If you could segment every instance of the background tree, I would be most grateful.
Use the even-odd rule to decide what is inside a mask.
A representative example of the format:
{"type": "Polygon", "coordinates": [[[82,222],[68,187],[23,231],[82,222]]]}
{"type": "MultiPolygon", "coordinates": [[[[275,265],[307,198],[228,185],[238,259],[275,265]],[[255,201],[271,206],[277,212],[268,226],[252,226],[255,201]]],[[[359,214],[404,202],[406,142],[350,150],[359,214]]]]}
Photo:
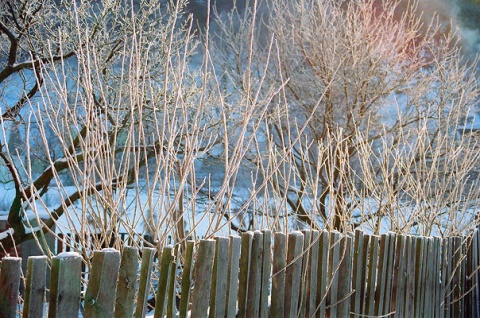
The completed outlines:
{"type": "MultiPolygon", "coordinates": [[[[238,70],[250,66],[260,76],[269,58],[276,57],[268,69],[267,81],[278,83],[282,90],[270,107],[263,127],[264,135],[258,138],[254,157],[261,170],[268,174],[269,193],[278,202],[284,202],[280,211],[284,215],[294,213],[302,224],[346,231],[359,226],[368,227],[377,233],[388,230],[422,233],[456,233],[472,225],[475,218],[474,208],[479,200],[476,169],[478,158],[475,138],[457,135],[457,130],[465,124],[462,117],[474,110],[478,94],[474,72],[475,64],[464,63],[456,38],[445,25],[433,19],[426,24],[417,12],[415,3],[408,6],[396,1],[302,1],[292,2],[278,0],[264,4],[272,16],[264,19],[265,30],[261,32],[228,33],[234,23],[245,23],[260,15],[260,10],[251,10],[249,17],[232,16],[230,24],[221,25],[222,42],[217,51],[224,47],[230,49],[222,54],[225,70],[236,61],[238,70]],[[252,45],[257,49],[254,60],[243,59],[252,45]],[[283,168],[270,171],[270,162],[276,162],[283,168]],[[251,33],[256,38],[248,46],[251,33]]],[[[233,78],[237,87],[244,87],[244,77],[233,78]]]]}

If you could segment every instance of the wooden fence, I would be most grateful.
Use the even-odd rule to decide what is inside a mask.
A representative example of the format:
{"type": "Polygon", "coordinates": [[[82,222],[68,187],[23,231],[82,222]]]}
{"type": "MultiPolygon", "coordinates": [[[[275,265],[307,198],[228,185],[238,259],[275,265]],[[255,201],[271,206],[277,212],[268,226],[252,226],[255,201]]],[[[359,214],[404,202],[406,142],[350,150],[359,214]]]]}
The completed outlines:
{"type": "Polygon", "coordinates": [[[14,317],[21,313],[26,317],[41,317],[48,310],[48,317],[76,317],[82,310],[85,317],[144,317],[147,313],[147,299],[151,293],[155,298],[154,317],[350,317],[380,316],[411,317],[478,317],[480,313],[479,295],[480,237],[478,231],[468,237],[432,238],[386,234],[379,236],[367,235],[360,231],[345,235],[336,232],[318,231],[293,232],[287,235],[266,230],[245,233],[240,237],[235,236],[187,242],[185,251],[181,252],[179,246],[168,246],[161,249],[156,267],[153,260],[157,250],[145,247],[141,251],[126,246],[121,254],[112,248],[94,252],[91,269],[82,277],[82,257],[75,253],[62,253],[48,261],[44,256],[29,258],[23,297],[18,290],[22,282],[20,258],[3,258],[0,269],[0,317],[14,317]],[[82,292],[82,279],[87,286],[82,292]]]}

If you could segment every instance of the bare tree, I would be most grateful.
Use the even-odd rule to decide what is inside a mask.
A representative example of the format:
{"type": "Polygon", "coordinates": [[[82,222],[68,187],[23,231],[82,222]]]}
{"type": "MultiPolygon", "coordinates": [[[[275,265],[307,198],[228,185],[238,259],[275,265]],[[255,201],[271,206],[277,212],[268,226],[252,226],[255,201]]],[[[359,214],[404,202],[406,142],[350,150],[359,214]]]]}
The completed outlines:
{"type": "MultiPolygon", "coordinates": [[[[279,202],[281,215],[295,214],[300,223],[344,231],[366,226],[377,232],[388,230],[423,233],[456,233],[473,225],[476,217],[472,209],[479,201],[476,168],[478,164],[476,139],[456,134],[463,124],[462,117],[474,109],[478,94],[474,72],[475,62],[464,63],[457,37],[435,18],[426,24],[416,12],[416,3],[406,5],[397,1],[302,1],[292,2],[278,0],[264,4],[272,15],[263,19],[266,31],[255,33],[228,33],[234,23],[243,24],[261,11],[252,9],[246,19],[237,14],[221,27],[219,52],[227,70],[233,62],[239,70],[247,65],[261,74],[267,59],[276,56],[276,60],[268,70],[268,81],[279,83],[283,90],[272,103],[264,127],[264,138],[257,138],[256,162],[268,176],[269,192],[279,202]],[[252,43],[258,50],[253,60],[247,60],[248,38],[253,35],[252,43]],[[282,169],[271,170],[270,162],[276,162],[282,169]],[[235,53],[230,54],[222,46],[235,53]]],[[[244,76],[232,77],[234,82],[242,83],[244,76]]]]}

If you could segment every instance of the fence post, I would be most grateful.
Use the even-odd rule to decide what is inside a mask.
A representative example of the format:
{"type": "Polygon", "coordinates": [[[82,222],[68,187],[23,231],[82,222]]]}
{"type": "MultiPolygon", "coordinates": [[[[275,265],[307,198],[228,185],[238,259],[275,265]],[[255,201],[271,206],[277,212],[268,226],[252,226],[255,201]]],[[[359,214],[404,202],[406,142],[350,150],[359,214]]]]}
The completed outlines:
{"type": "Polygon", "coordinates": [[[190,299],[191,288],[191,284],[193,265],[193,258],[195,243],[195,241],[187,241],[186,248],[186,252],[185,256],[183,273],[182,278],[181,295],[179,313],[179,318],[186,318],[187,316],[190,299]]]}
{"type": "Polygon", "coordinates": [[[261,276],[262,272],[263,258],[262,259],[263,251],[263,233],[259,231],[255,231],[253,238],[250,259],[250,269],[248,281],[248,287],[246,307],[246,313],[247,317],[256,318],[259,316],[260,304],[261,282],[262,282],[261,276]]]}
{"type": "Polygon", "coordinates": [[[231,318],[235,318],[237,314],[237,304],[238,288],[239,268],[241,245],[241,238],[238,236],[230,236],[229,262],[228,263],[228,280],[226,310],[226,317],[231,318]]]}
{"type": "MultiPolygon", "coordinates": [[[[352,294],[352,289],[351,285],[352,281],[352,277],[350,273],[352,272],[353,260],[352,250],[353,244],[353,240],[351,236],[346,235],[341,238],[340,245],[340,261],[338,279],[338,296],[337,298],[339,303],[337,307],[337,317],[350,317],[350,301],[352,294]]],[[[371,293],[372,301],[372,306],[373,308],[374,288],[372,285],[372,295],[371,293]]],[[[376,274],[371,277],[371,281],[375,282],[376,274]]],[[[372,258],[375,260],[374,264],[376,269],[376,255],[372,258]]]]}
{"type": "Polygon", "coordinates": [[[147,299],[150,288],[150,280],[153,263],[153,259],[156,253],[156,249],[148,247],[143,247],[142,252],[142,261],[139,278],[139,283],[135,314],[135,318],[144,318],[146,313],[147,299]]]}
{"type": "Polygon", "coordinates": [[[49,318],[77,317],[80,303],[82,258],[77,252],[63,252],[52,259],[50,282],[50,287],[49,318]]]}
{"type": "Polygon", "coordinates": [[[159,258],[160,263],[159,276],[156,296],[155,301],[155,309],[154,318],[164,317],[165,309],[169,297],[168,293],[169,289],[169,285],[170,279],[176,279],[173,277],[176,273],[173,273],[173,258],[174,247],[170,245],[163,248],[161,258],[159,258]]]}
{"type": "Polygon", "coordinates": [[[215,240],[209,239],[200,241],[199,248],[197,253],[194,271],[194,282],[195,288],[192,296],[191,317],[194,318],[200,317],[202,318],[207,317],[211,286],[211,281],[213,269],[213,261],[215,249],[215,240]]]}
{"type": "Polygon", "coordinates": [[[47,256],[32,256],[28,258],[25,292],[25,296],[23,312],[23,318],[32,317],[42,317],[43,313],[44,301],[46,290],[46,282],[47,256]]]}
{"type": "Polygon", "coordinates": [[[16,314],[19,292],[21,272],[21,258],[15,257],[6,257],[1,260],[0,281],[0,316],[7,318],[15,318],[16,314]]]}
{"type": "Polygon", "coordinates": [[[112,248],[106,248],[99,251],[94,251],[93,259],[86,291],[84,304],[85,310],[85,316],[90,317],[113,317],[114,313],[114,309],[118,274],[120,263],[120,252],[112,248]]]}
{"type": "Polygon", "coordinates": [[[297,317],[299,299],[300,297],[300,293],[302,272],[302,255],[304,234],[298,231],[296,231],[289,234],[288,237],[287,263],[285,285],[286,285],[285,292],[285,317],[297,317]]]}
{"type": "Polygon", "coordinates": [[[353,265],[352,282],[354,293],[352,296],[351,309],[350,309],[354,316],[358,316],[363,314],[363,297],[365,285],[366,275],[366,268],[363,267],[366,266],[367,252],[368,236],[364,236],[363,232],[360,230],[355,230],[354,252],[353,265]]]}
{"type": "Polygon", "coordinates": [[[238,296],[238,318],[247,318],[246,313],[247,300],[250,269],[250,262],[251,250],[253,239],[253,232],[242,233],[242,239],[240,261],[239,285],[238,296]]]}
{"type": "Polygon", "coordinates": [[[210,306],[209,317],[213,318],[216,317],[225,317],[227,287],[229,246],[230,239],[227,237],[215,237],[216,243],[212,280],[212,284],[210,300],[210,306]]]}
{"type": "Polygon", "coordinates": [[[270,316],[273,317],[283,318],[285,305],[284,301],[285,297],[285,281],[286,259],[286,236],[284,233],[278,232],[274,234],[274,248],[272,266],[272,281],[271,304],[271,310],[270,316]]]}
{"type": "Polygon", "coordinates": [[[260,299],[260,310],[259,314],[260,318],[269,318],[268,309],[268,298],[270,290],[271,261],[271,230],[263,230],[263,240],[262,271],[260,299]]]}
{"type": "Polygon", "coordinates": [[[317,230],[311,230],[311,239],[309,243],[309,254],[307,272],[308,272],[307,279],[306,309],[305,316],[308,317],[313,317],[316,310],[317,289],[318,271],[319,244],[320,234],[317,230]]]}
{"type": "Polygon", "coordinates": [[[133,316],[135,300],[135,296],[137,289],[137,283],[138,259],[138,249],[136,248],[127,246],[123,249],[117,285],[117,294],[115,304],[115,318],[131,317],[133,316]]]}

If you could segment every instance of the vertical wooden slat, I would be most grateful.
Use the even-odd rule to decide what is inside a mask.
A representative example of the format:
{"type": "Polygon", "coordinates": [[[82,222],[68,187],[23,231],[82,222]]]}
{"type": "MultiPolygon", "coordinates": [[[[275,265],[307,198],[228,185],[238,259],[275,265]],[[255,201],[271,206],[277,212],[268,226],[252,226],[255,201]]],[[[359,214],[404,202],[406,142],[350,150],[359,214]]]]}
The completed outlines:
{"type": "Polygon", "coordinates": [[[365,314],[371,316],[375,314],[374,302],[375,298],[375,288],[377,280],[378,255],[379,245],[379,236],[371,236],[369,240],[369,254],[368,256],[367,285],[365,293],[366,302],[365,303],[365,314]]]}
{"type": "Polygon", "coordinates": [[[325,230],[321,232],[319,243],[319,255],[317,273],[318,280],[317,287],[317,300],[316,317],[326,317],[326,310],[327,296],[329,280],[326,274],[328,270],[329,248],[329,233],[325,230]]]}
{"type": "Polygon", "coordinates": [[[407,317],[413,317],[414,313],[415,279],[416,275],[417,277],[415,263],[416,265],[416,238],[412,236],[407,236],[407,244],[405,252],[406,257],[405,264],[405,301],[405,307],[404,312],[407,317]]]}
{"type": "Polygon", "coordinates": [[[408,237],[404,235],[400,235],[396,237],[398,241],[396,246],[395,267],[395,281],[396,285],[394,291],[394,296],[392,305],[394,305],[396,315],[400,317],[405,317],[405,301],[407,277],[406,277],[408,273],[406,272],[407,262],[406,252],[408,249],[408,237]]]}
{"type": "Polygon", "coordinates": [[[426,278],[427,266],[429,265],[427,257],[428,245],[429,240],[425,237],[415,237],[416,243],[415,269],[416,267],[414,285],[415,283],[414,306],[414,313],[415,317],[423,316],[425,299],[425,293],[428,293],[429,286],[427,284],[426,278]]]}
{"type": "Polygon", "coordinates": [[[263,233],[259,231],[255,231],[253,237],[250,260],[250,271],[248,281],[247,306],[246,313],[247,317],[255,318],[259,316],[260,305],[261,279],[263,260],[262,256],[263,254],[263,233]]]}
{"type": "Polygon", "coordinates": [[[459,302],[460,302],[459,306],[461,311],[461,314],[464,318],[466,315],[465,311],[466,299],[465,295],[467,295],[466,282],[466,256],[467,248],[466,250],[467,245],[466,240],[468,239],[464,236],[462,237],[458,237],[458,241],[457,244],[459,245],[460,253],[460,272],[459,276],[460,282],[460,289],[459,302]]]}
{"type": "Polygon", "coordinates": [[[163,318],[166,312],[166,308],[169,297],[169,283],[171,279],[175,279],[175,274],[173,270],[174,250],[173,246],[169,245],[164,247],[161,254],[161,258],[159,260],[159,276],[156,294],[155,299],[155,307],[154,318],[163,318]]]}
{"type": "Polygon", "coordinates": [[[396,254],[397,236],[393,234],[390,234],[389,246],[388,251],[387,275],[388,279],[387,279],[385,291],[386,291],[384,301],[384,313],[387,314],[394,311],[394,307],[391,303],[392,299],[394,284],[394,279],[393,281],[394,274],[395,258],[396,254]]]}
{"type": "Polygon", "coordinates": [[[283,318],[285,305],[284,301],[285,297],[285,279],[286,257],[286,234],[278,232],[274,234],[274,247],[272,267],[272,281],[271,304],[271,311],[270,316],[273,317],[283,318]]]}
{"type": "Polygon", "coordinates": [[[147,302],[150,289],[150,283],[151,275],[153,264],[153,259],[156,253],[156,249],[148,247],[143,247],[142,252],[142,260],[139,277],[138,294],[136,303],[135,316],[137,318],[141,318],[145,317],[147,310],[147,302]]]}
{"type": "Polygon", "coordinates": [[[120,264],[120,253],[116,250],[111,248],[107,248],[100,251],[95,251],[93,257],[91,270],[85,295],[85,303],[84,305],[86,317],[113,317],[115,301],[117,280],[118,276],[118,271],[120,264]]]}
{"type": "Polygon", "coordinates": [[[25,288],[25,296],[23,312],[23,318],[32,317],[42,317],[44,308],[44,304],[46,293],[46,278],[47,262],[48,258],[45,256],[31,256],[28,260],[26,281],[25,288]]]}
{"type": "Polygon", "coordinates": [[[352,280],[352,275],[351,275],[353,264],[353,238],[350,236],[345,236],[341,238],[340,263],[338,278],[338,294],[337,317],[350,317],[350,299],[352,295],[352,290],[351,286],[352,280]]]}
{"type": "Polygon", "coordinates": [[[186,318],[188,313],[189,305],[190,301],[191,283],[193,268],[193,258],[195,243],[195,241],[187,241],[186,248],[184,263],[184,267],[182,275],[181,295],[179,313],[179,318],[186,318]]]}
{"type": "Polygon", "coordinates": [[[180,259],[180,247],[186,247],[186,242],[184,242],[175,245],[173,249],[174,256],[171,262],[171,272],[169,276],[168,284],[167,297],[167,313],[166,318],[172,318],[177,317],[176,298],[177,271],[181,268],[180,259]]]}
{"type": "Polygon", "coordinates": [[[466,315],[472,317],[477,317],[480,315],[480,311],[478,309],[479,291],[480,293],[479,282],[480,284],[478,269],[480,265],[480,256],[479,251],[478,238],[479,232],[477,227],[472,236],[470,243],[468,253],[467,266],[467,271],[468,283],[466,288],[470,291],[468,298],[468,302],[466,305],[466,315]]]}
{"type": "Polygon", "coordinates": [[[386,280],[391,278],[387,277],[388,255],[389,251],[389,247],[390,235],[386,234],[382,234],[380,238],[379,254],[378,269],[378,277],[375,292],[375,306],[374,315],[379,316],[384,314],[384,303],[386,292],[386,280]]]}
{"type": "Polygon", "coordinates": [[[443,246],[444,250],[443,261],[443,267],[442,271],[444,272],[444,279],[442,279],[443,285],[444,283],[443,290],[444,300],[443,313],[444,317],[449,318],[451,314],[451,299],[453,292],[453,279],[452,262],[453,255],[452,251],[453,247],[453,240],[447,237],[443,239],[443,246]]]}
{"type": "Polygon", "coordinates": [[[306,310],[305,317],[313,317],[316,310],[317,291],[318,269],[319,248],[319,244],[320,234],[317,230],[311,230],[311,239],[309,255],[308,264],[308,274],[307,299],[306,310]]]}
{"type": "Polygon", "coordinates": [[[453,257],[452,262],[452,289],[453,291],[451,299],[451,317],[464,317],[463,306],[464,273],[463,242],[462,237],[452,237],[451,240],[453,257]]]}
{"type": "Polygon", "coordinates": [[[228,279],[226,310],[226,317],[231,318],[236,317],[237,313],[237,304],[238,288],[239,268],[241,245],[241,238],[238,236],[230,236],[229,262],[228,267],[228,279]]]}
{"type": "Polygon", "coordinates": [[[335,231],[330,233],[329,260],[329,268],[327,272],[330,280],[327,302],[329,303],[328,313],[331,318],[337,317],[338,293],[338,287],[339,275],[338,271],[340,266],[340,256],[341,245],[340,247],[341,234],[335,231]]]}
{"type": "Polygon", "coordinates": [[[77,317],[78,315],[80,301],[81,281],[82,257],[77,253],[73,252],[63,252],[52,259],[50,279],[50,291],[48,317],[52,318],[77,317]]]}
{"type": "Polygon", "coordinates": [[[308,299],[307,298],[307,293],[310,267],[309,266],[310,253],[311,237],[311,230],[302,230],[304,237],[304,244],[302,253],[303,253],[302,265],[302,269],[301,274],[302,272],[300,295],[298,313],[298,317],[305,317],[306,315],[308,299]]]}
{"type": "Polygon", "coordinates": [[[6,257],[1,260],[0,279],[0,317],[10,318],[15,318],[16,316],[17,307],[19,292],[21,273],[21,258],[13,257],[6,257]]]}
{"type": "Polygon", "coordinates": [[[229,247],[230,239],[227,237],[215,237],[216,243],[212,280],[212,284],[210,300],[210,306],[209,317],[213,318],[216,317],[224,317],[225,315],[228,277],[228,269],[229,247]]]}
{"type": "Polygon", "coordinates": [[[301,232],[296,231],[288,234],[287,263],[285,285],[285,317],[297,317],[299,297],[300,297],[301,276],[302,264],[303,235],[301,232]]]}
{"type": "Polygon", "coordinates": [[[135,296],[137,289],[137,273],[139,265],[138,256],[138,249],[136,248],[127,246],[123,248],[121,262],[119,270],[117,286],[117,292],[115,304],[115,318],[129,318],[133,316],[135,300],[135,296]]]}
{"type": "Polygon", "coordinates": [[[365,283],[365,270],[363,267],[365,263],[364,256],[364,233],[360,230],[356,230],[355,233],[354,249],[353,270],[353,276],[352,281],[354,292],[351,303],[351,311],[355,317],[359,317],[362,313],[361,309],[361,305],[363,297],[362,293],[364,288],[363,287],[365,283]]]}
{"type": "Polygon", "coordinates": [[[215,240],[209,239],[200,241],[198,251],[195,259],[194,274],[194,288],[192,297],[191,316],[193,318],[199,317],[203,318],[208,316],[208,308],[210,301],[211,280],[213,269],[213,262],[215,250],[215,240]]]}
{"type": "Polygon", "coordinates": [[[447,273],[448,266],[449,260],[448,252],[449,248],[448,239],[444,239],[438,238],[440,245],[441,249],[439,255],[439,270],[441,273],[440,283],[438,293],[439,306],[437,311],[438,315],[434,315],[441,318],[445,317],[446,305],[446,297],[448,280],[447,273]]]}
{"type": "Polygon", "coordinates": [[[251,248],[253,240],[253,232],[242,233],[242,240],[240,260],[239,286],[238,295],[238,318],[247,318],[246,314],[247,302],[248,287],[250,268],[250,264],[251,248]]]}
{"type": "Polygon", "coordinates": [[[269,304],[268,302],[270,290],[271,260],[271,230],[262,230],[263,236],[263,249],[262,264],[260,302],[260,309],[259,316],[262,318],[269,318],[269,304]]]}

